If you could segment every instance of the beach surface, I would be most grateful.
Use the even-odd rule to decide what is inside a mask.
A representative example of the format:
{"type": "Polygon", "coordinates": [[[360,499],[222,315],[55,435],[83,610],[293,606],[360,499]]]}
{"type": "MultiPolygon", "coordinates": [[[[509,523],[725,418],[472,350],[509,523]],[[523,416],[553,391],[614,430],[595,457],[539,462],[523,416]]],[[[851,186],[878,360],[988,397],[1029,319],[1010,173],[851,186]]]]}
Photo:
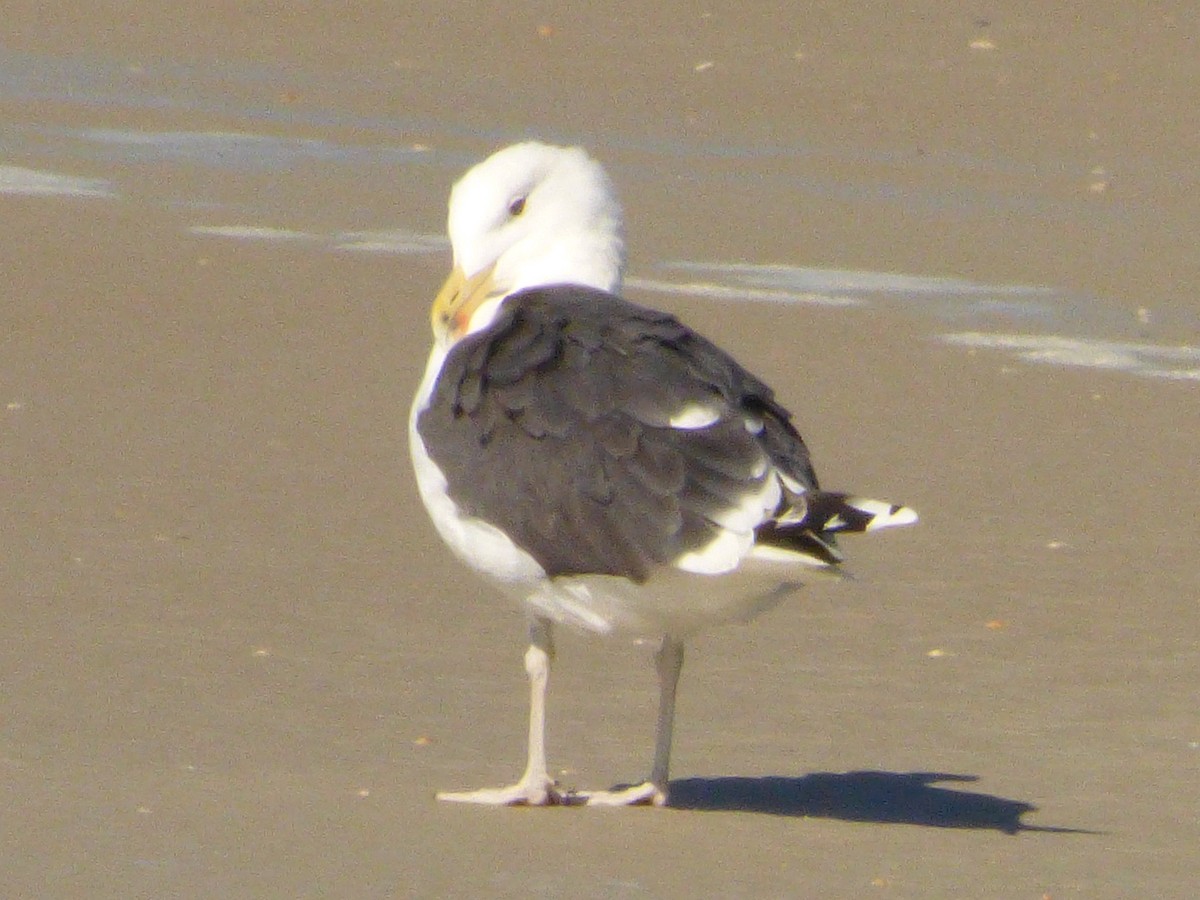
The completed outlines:
{"type": "MultiPolygon", "coordinates": [[[[317,2],[270,15],[261,7],[90,3],[46,20],[42,5],[16,2],[0,39],[0,553],[0,894],[6,897],[1190,897],[1200,879],[1200,568],[1196,556],[1200,380],[1200,87],[1194,16],[1181,4],[1142,11],[1106,2],[1066,15],[1021,2],[990,14],[934,2],[745,11],[735,3],[592,7],[410,4],[393,13],[317,2]],[[444,204],[455,177],[498,146],[531,137],[586,146],[608,167],[627,211],[630,298],[672,310],[773,384],[812,449],[823,484],[909,504],[921,525],[844,543],[854,580],[818,584],[752,623],[703,634],[687,648],[668,809],[487,809],[436,803],[435,791],[506,783],[524,765],[524,618],[442,548],[416,495],[405,438],[407,409],[428,353],[428,306],[449,266],[444,204]]],[[[655,696],[650,647],[563,633],[550,691],[550,764],[565,784],[596,788],[642,779],[650,759],[655,696]]]]}

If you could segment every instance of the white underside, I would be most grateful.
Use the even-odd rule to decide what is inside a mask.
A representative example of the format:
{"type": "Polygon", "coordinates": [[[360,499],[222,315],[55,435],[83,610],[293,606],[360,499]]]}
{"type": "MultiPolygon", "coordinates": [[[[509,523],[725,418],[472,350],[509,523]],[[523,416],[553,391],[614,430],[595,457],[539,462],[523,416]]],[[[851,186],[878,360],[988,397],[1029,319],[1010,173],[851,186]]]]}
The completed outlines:
{"type": "Polygon", "coordinates": [[[446,477],[430,457],[416,429],[417,416],[427,407],[447,352],[435,346],[413,405],[409,425],[410,449],[419,492],[438,533],[458,558],[496,582],[504,592],[521,600],[530,611],[559,623],[597,633],[639,636],[684,635],[718,624],[747,620],[769,608],[800,587],[790,576],[796,563],[805,561],[794,554],[759,554],[753,544],[753,528],[778,498],[778,482],[773,478],[728,515],[727,529],[708,548],[681,556],[672,567],[665,567],[641,585],[616,576],[596,575],[547,578],[543,567],[497,528],[477,518],[462,514],[448,494],[446,477]]]}

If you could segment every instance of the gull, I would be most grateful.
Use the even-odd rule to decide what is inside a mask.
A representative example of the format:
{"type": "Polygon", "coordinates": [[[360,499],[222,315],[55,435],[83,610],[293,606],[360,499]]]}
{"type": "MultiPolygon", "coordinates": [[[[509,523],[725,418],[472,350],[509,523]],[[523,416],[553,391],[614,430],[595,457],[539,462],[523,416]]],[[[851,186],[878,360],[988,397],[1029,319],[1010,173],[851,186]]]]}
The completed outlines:
{"type": "Polygon", "coordinates": [[[906,506],[821,490],[805,444],[771,389],[719,347],[669,314],[629,302],[619,295],[624,259],[622,212],[603,168],[582,149],[528,142],[506,147],[467,171],[451,190],[448,220],[454,268],[432,306],[433,347],[409,417],[410,448],[419,493],[437,531],[453,553],[528,612],[530,642],[524,658],[531,695],[526,769],[512,786],[440,793],[440,800],[495,805],[666,805],[677,686],[687,638],[708,627],[750,619],[797,590],[801,571],[841,571],[837,535],[914,523],[918,516],[906,506]],[[549,775],[545,748],[546,698],[557,624],[599,635],[655,640],[659,699],[653,763],[645,781],[606,790],[566,790],[549,775]]]}

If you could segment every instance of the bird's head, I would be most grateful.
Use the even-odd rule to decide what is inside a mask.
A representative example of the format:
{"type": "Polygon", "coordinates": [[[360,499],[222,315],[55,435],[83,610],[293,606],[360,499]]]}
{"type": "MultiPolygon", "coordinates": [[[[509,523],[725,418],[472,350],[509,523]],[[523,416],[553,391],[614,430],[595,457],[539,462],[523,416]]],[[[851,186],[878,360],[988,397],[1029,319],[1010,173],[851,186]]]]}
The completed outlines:
{"type": "Polygon", "coordinates": [[[621,211],[610,182],[602,167],[582,150],[529,142],[505,147],[472,168],[454,185],[449,202],[448,230],[453,252],[453,270],[433,304],[432,323],[436,338],[446,346],[491,322],[505,296],[517,291],[543,285],[573,283],[613,291],[619,288],[624,261],[621,211]]]}

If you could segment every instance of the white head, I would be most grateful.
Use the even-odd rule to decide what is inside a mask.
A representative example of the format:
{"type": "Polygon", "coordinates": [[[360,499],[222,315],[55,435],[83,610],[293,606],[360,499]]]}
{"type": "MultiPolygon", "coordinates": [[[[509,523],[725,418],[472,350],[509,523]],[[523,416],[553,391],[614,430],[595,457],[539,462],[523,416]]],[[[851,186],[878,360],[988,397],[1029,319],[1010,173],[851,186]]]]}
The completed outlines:
{"type": "Polygon", "coordinates": [[[604,169],[580,148],[565,148],[530,142],[505,147],[469,170],[453,187],[449,204],[448,231],[453,250],[454,270],[435,302],[433,312],[434,334],[445,344],[489,324],[504,296],[525,288],[558,283],[572,283],[613,291],[619,290],[624,260],[621,211],[604,169]]]}

